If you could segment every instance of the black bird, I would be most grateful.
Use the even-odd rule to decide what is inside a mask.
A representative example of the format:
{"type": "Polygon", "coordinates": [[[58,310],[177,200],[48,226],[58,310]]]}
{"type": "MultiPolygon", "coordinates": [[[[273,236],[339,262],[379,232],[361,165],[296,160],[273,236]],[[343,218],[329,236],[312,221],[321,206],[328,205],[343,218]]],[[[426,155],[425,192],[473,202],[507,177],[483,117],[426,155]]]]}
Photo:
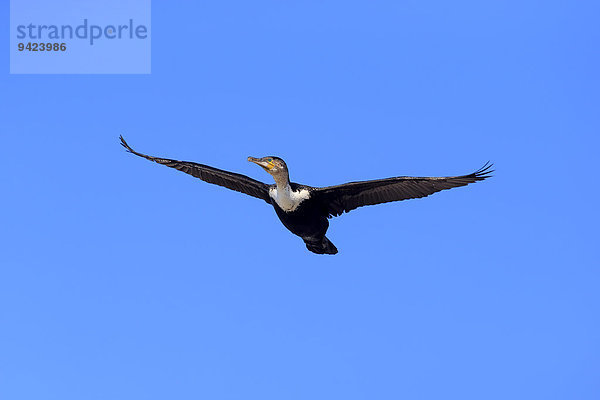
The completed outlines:
{"type": "Polygon", "coordinates": [[[463,186],[488,178],[493,171],[489,162],[480,169],[467,175],[448,177],[396,177],[369,181],[353,182],[340,185],[318,188],[290,182],[287,165],[282,159],[272,156],[260,158],[248,157],[248,161],[255,163],[274,177],[275,184],[269,185],[243,175],[192,162],[153,157],[137,152],[131,148],[121,135],[121,144],[130,152],[151,161],[185,172],[206,182],[222,186],[263,200],[272,205],[279,218],[286,228],[303,239],[309,251],[319,254],[336,254],[338,250],[325,235],[329,225],[328,219],[359,207],[395,201],[424,197],[442,190],[463,186]]]}

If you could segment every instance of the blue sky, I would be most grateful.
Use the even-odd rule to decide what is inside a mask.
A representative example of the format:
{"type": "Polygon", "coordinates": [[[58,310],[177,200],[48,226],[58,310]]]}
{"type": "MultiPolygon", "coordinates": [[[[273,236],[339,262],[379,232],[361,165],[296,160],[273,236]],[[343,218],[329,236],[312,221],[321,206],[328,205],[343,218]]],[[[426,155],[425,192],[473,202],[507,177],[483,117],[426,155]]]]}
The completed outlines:
{"type": "MultiPolygon", "coordinates": [[[[0,132],[2,200],[0,247],[0,399],[129,399],[597,399],[600,394],[600,312],[596,167],[600,107],[598,3],[593,1],[325,2],[234,1],[181,5],[155,1],[152,6],[152,75],[9,75],[7,31],[1,52],[5,73],[0,76],[0,132]],[[471,172],[490,159],[498,170],[491,180],[422,199],[359,209],[332,221],[328,236],[341,252],[332,258],[312,254],[282,226],[265,203],[128,155],[117,143],[120,133],[138,150],[154,155],[197,161],[267,181],[271,178],[245,157],[274,154],[286,159],[294,181],[317,186],[400,175],[453,175],[471,172]]],[[[7,4],[1,18],[8,20],[7,4]]]]}

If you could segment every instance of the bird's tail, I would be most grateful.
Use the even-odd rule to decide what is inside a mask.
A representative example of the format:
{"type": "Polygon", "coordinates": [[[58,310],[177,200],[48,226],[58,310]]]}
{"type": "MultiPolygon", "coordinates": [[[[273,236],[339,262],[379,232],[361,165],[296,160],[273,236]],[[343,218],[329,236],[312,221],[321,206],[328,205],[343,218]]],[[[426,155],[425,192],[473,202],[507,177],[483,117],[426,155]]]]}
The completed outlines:
{"type": "Polygon", "coordinates": [[[334,244],[326,237],[322,237],[324,238],[315,240],[311,238],[312,239],[304,239],[307,249],[312,252],[318,254],[329,254],[333,255],[338,253],[338,251],[334,244]]]}

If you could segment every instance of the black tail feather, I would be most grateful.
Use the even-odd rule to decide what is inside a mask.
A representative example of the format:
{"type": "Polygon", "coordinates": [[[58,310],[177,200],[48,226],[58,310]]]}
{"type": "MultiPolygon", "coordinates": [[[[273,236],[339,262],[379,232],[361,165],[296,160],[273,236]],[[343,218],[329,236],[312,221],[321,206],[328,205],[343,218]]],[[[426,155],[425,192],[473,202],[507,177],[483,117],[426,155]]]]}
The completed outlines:
{"type": "Polygon", "coordinates": [[[304,239],[307,249],[312,252],[318,254],[329,254],[333,255],[338,253],[338,251],[334,244],[326,237],[324,237],[320,240],[308,239],[304,239]]]}

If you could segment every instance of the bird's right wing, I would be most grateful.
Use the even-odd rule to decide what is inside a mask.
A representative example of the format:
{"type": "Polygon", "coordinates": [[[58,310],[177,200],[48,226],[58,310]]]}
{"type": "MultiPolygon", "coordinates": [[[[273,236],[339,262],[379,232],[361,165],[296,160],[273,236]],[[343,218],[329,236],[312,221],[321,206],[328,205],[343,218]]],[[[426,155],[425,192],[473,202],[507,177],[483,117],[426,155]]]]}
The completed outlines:
{"type": "Polygon", "coordinates": [[[193,162],[183,161],[153,157],[138,152],[132,149],[127,143],[122,136],[120,138],[121,144],[131,153],[146,159],[178,170],[187,173],[208,183],[214,184],[252,196],[264,200],[268,203],[270,203],[268,191],[268,186],[264,183],[243,175],[222,170],[193,162]]]}
{"type": "Polygon", "coordinates": [[[350,211],[359,207],[428,196],[439,191],[462,186],[486,179],[490,176],[492,164],[486,163],[482,168],[468,175],[444,177],[398,177],[369,181],[353,182],[340,185],[315,189],[312,195],[318,197],[323,205],[323,214],[330,217],[337,216],[350,211]]]}

